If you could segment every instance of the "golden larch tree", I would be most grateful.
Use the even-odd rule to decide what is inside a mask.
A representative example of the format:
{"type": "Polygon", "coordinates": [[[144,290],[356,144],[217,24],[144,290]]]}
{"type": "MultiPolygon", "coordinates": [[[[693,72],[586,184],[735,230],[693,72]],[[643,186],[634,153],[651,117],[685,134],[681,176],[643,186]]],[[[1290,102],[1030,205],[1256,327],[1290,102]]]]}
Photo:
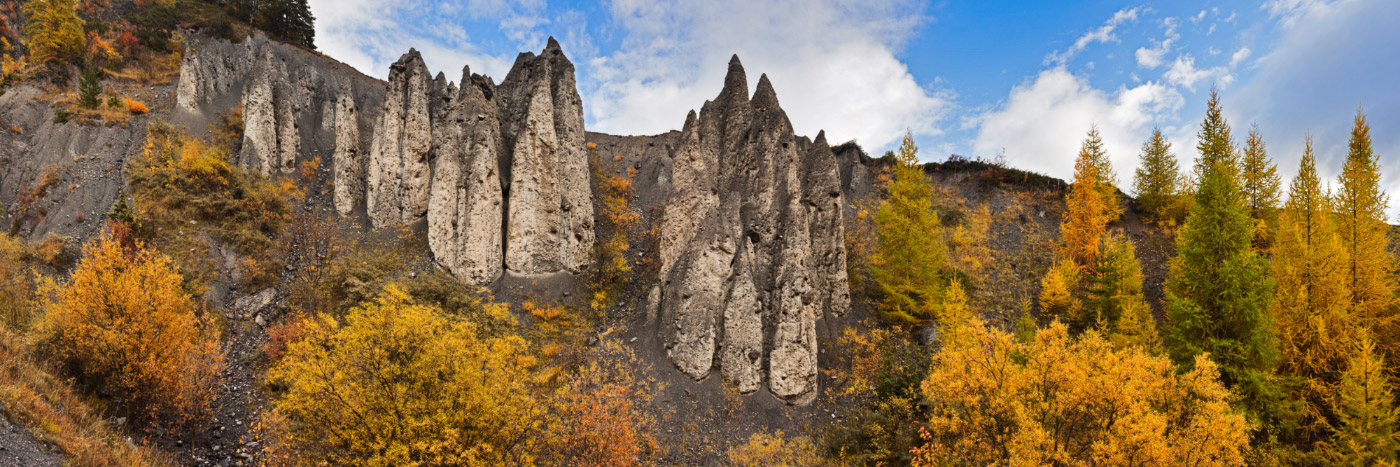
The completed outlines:
{"type": "Polygon", "coordinates": [[[1395,292],[1392,257],[1387,250],[1387,219],[1388,197],[1382,189],[1377,157],[1372,148],[1369,125],[1363,112],[1357,111],[1349,143],[1349,151],[1339,179],[1339,187],[1335,197],[1335,207],[1338,217],[1337,227],[1348,259],[1347,280],[1351,294],[1348,301],[1352,314],[1363,321],[1371,330],[1382,353],[1392,359],[1400,357],[1400,325],[1397,321],[1393,305],[1395,292]]]}
{"type": "Polygon", "coordinates": [[[1273,249],[1272,276],[1276,282],[1274,312],[1279,331],[1280,372],[1299,378],[1292,399],[1303,402],[1301,441],[1307,445],[1325,438],[1333,404],[1332,396],[1356,342],[1358,329],[1348,306],[1347,258],[1333,224],[1330,200],[1323,190],[1315,165],[1311,137],[1306,142],[1298,173],[1291,183],[1288,199],[1280,215],[1278,233],[1273,249]]]}
{"type": "Polygon", "coordinates": [[[33,61],[38,62],[55,62],[71,60],[79,57],[83,50],[84,43],[83,22],[76,14],[76,0],[30,0],[23,5],[23,10],[29,17],[23,29],[26,43],[33,61]]]}
{"type": "Polygon", "coordinates": [[[1383,357],[1369,337],[1363,337],[1350,358],[1338,392],[1337,403],[1338,424],[1335,437],[1328,446],[1327,453],[1333,465],[1353,467],[1374,466],[1394,466],[1397,460],[1397,423],[1400,419],[1395,404],[1392,386],[1383,357]]]}
{"type": "Polygon", "coordinates": [[[1092,142],[1097,137],[1096,130],[1091,132],[1091,138],[1084,143],[1075,163],[1075,175],[1067,200],[1066,213],[1061,225],[1061,256],[1072,260],[1082,267],[1090,267],[1096,263],[1102,237],[1112,216],[1111,210],[1100,181],[1100,164],[1095,158],[1092,142]]]}

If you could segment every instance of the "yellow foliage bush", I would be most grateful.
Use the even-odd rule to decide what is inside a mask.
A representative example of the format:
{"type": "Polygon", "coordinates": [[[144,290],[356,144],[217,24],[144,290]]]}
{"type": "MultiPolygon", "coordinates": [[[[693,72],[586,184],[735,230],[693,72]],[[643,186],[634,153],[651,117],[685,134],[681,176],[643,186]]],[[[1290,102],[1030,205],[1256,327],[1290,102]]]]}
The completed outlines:
{"type": "Polygon", "coordinates": [[[929,443],[916,450],[915,466],[952,465],[1158,465],[1225,466],[1243,465],[1251,428],[1242,415],[1230,407],[1230,393],[1220,382],[1217,366],[1204,355],[1197,358],[1193,369],[1183,374],[1165,357],[1155,357],[1136,347],[1118,349],[1091,330],[1078,339],[1071,337],[1068,328],[1059,322],[1037,332],[1032,342],[1018,343],[1013,336],[978,322],[969,327],[968,337],[942,349],[922,387],[933,412],[925,436],[929,443]]]}
{"type": "Polygon", "coordinates": [[[284,441],[297,448],[303,465],[536,465],[536,451],[549,435],[543,428],[547,410],[529,381],[536,360],[529,355],[526,342],[517,336],[483,337],[472,322],[448,318],[435,308],[413,304],[405,293],[390,284],[377,299],[353,309],[342,324],[325,315],[306,323],[303,339],[290,345],[285,358],[269,372],[269,380],[287,389],[274,405],[292,421],[284,441]]]}
{"type": "Polygon", "coordinates": [[[748,443],[729,449],[727,455],[731,465],[737,467],[802,467],[821,466],[826,464],[817,448],[809,438],[803,436],[787,438],[781,430],[772,434],[756,433],[751,436],[748,443]]]}
{"type": "Polygon", "coordinates": [[[54,300],[48,305],[38,331],[45,348],[92,384],[107,388],[133,410],[178,425],[207,418],[218,374],[225,365],[214,331],[197,317],[195,301],[181,289],[182,276],[173,268],[169,259],[145,248],[137,241],[119,238],[110,229],[84,247],[83,258],[67,282],[59,286],[54,300]]]}

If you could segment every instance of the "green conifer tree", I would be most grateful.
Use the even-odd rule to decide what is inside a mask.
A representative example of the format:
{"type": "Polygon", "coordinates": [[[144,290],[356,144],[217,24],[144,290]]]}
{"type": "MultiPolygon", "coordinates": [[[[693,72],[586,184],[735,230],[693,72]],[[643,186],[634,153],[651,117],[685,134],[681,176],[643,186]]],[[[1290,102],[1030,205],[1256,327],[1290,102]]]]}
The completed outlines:
{"type": "Polygon", "coordinates": [[[1271,161],[1267,153],[1265,145],[1256,123],[1251,128],[1243,154],[1243,194],[1251,216],[1254,221],[1254,246],[1257,251],[1263,252],[1268,250],[1277,227],[1281,184],[1281,179],[1277,172],[1276,164],[1271,161]]]}
{"type": "Polygon", "coordinates": [[[1179,221],[1182,219],[1171,219],[1171,207],[1177,203],[1178,192],[1181,176],[1176,157],[1171,152],[1171,143],[1163,137],[1160,129],[1154,129],[1152,137],[1144,144],[1140,156],[1140,167],[1135,171],[1134,188],[1140,210],[1148,220],[1155,222],[1165,222],[1171,220],[1179,221]]]}
{"type": "Polygon", "coordinates": [[[1166,310],[1169,326],[1167,337],[1170,356],[1179,365],[1190,368],[1198,354],[1207,353],[1219,364],[1224,382],[1242,396],[1243,408],[1253,420],[1271,426],[1284,422],[1278,411],[1284,402],[1273,373],[1279,360],[1274,324],[1270,310],[1273,282],[1267,275],[1268,264],[1251,248],[1252,225],[1237,183],[1233,145],[1229,142],[1229,128],[1219,111],[1218,100],[1213,93],[1210,108],[1202,127],[1197,171],[1202,175],[1195,196],[1195,204],[1177,238],[1177,255],[1172,261],[1166,288],[1166,310]]]}
{"type": "Polygon", "coordinates": [[[894,181],[889,185],[888,196],[881,203],[876,212],[877,238],[870,271],[881,296],[877,303],[883,316],[889,321],[900,324],[914,324],[937,317],[944,294],[945,279],[943,269],[947,261],[947,250],[938,216],[932,205],[933,190],[917,158],[917,150],[911,134],[906,134],[899,149],[893,169],[894,181]]]}
{"type": "Polygon", "coordinates": [[[1134,307],[1146,304],[1143,293],[1141,267],[1136,257],[1135,250],[1131,242],[1120,234],[1114,233],[1103,236],[1100,258],[1087,283],[1087,297],[1084,315],[1085,322],[1076,324],[1086,327],[1091,326],[1101,329],[1105,334],[1110,334],[1118,329],[1118,325],[1130,309],[1137,311],[1134,307]]]}

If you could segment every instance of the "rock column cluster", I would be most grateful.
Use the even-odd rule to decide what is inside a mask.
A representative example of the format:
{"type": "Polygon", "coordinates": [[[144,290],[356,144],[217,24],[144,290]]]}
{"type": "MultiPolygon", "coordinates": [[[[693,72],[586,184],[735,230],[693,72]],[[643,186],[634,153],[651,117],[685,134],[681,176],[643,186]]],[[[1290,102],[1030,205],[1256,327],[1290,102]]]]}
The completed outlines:
{"type": "Polygon", "coordinates": [[[769,390],[781,398],[800,401],[816,394],[817,349],[816,322],[824,313],[843,313],[849,306],[841,209],[840,179],[835,159],[823,135],[810,142],[796,137],[767,77],[762,76],[751,99],[742,65],[734,57],[720,95],[687,118],[673,163],[673,181],[661,223],[659,309],[664,346],[671,361],[694,380],[707,377],[715,367],[742,392],[756,391],[766,379],[769,390]]]}
{"type": "MultiPolygon", "coordinates": [[[[356,147],[337,145],[336,166],[345,168],[345,196],[336,198],[338,211],[353,212],[358,201],[354,186],[364,186],[365,211],[375,229],[427,219],[430,247],[438,261],[464,280],[479,284],[491,283],[506,270],[519,276],[582,271],[594,242],[592,201],[584,137],[582,103],[575,86],[573,66],[552,38],[542,54],[522,53],[501,85],[464,69],[460,90],[440,76],[431,79],[420,54],[412,50],[392,66],[386,96],[365,161],[356,147]]],[[[352,118],[336,125],[337,134],[354,132],[352,118]]]]}

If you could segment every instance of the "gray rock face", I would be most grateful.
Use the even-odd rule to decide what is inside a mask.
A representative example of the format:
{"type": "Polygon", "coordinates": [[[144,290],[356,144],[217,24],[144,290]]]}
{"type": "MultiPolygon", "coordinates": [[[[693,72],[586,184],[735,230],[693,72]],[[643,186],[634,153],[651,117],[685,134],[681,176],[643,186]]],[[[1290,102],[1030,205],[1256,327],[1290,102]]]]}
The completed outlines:
{"type": "Polygon", "coordinates": [[[289,173],[295,168],[296,158],[300,151],[300,142],[295,119],[291,109],[292,101],[288,87],[288,80],[284,66],[268,47],[263,49],[255,63],[251,81],[243,96],[244,122],[245,126],[243,148],[239,158],[241,166],[270,175],[289,173]]]}
{"type": "Polygon", "coordinates": [[[417,50],[411,50],[391,66],[388,89],[370,151],[367,169],[366,207],[368,216],[374,228],[383,228],[401,224],[410,224],[424,217],[428,207],[430,184],[429,150],[432,140],[432,123],[430,119],[429,102],[435,98],[439,87],[431,85],[427,69],[417,50]]]}
{"type": "Polygon", "coordinates": [[[559,44],[551,38],[539,57],[529,53],[521,54],[498,90],[497,103],[504,143],[509,150],[508,161],[503,160],[510,187],[507,219],[506,268],[520,274],[542,274],[562,271],[579,272],[585,267],[594,241],[592,203],[581,99],[576,88],[573,65],[563,54],[559,44]]]}
{"type": "Polygon", "coordinates": [[[365,179],[365,161],[361,150],[357,110],[351,85],[348,81],[343,83],[334,111],[335,151],[333,155],[333,164],[335,169],[334,182],[334,202],[337,212],[342,215],[351,215],[364,199],[365,179]]]}
{"type": "Polygon", "coordinates": [[[499,162],[503,148],[495,106],[490,100],[494,87],[488,78],[472,74],[464,68],[461,88],[447,110],[445,121],[439,124],[442,136],[433,168],[432,186],[428,212],[429,245],[438,261],[460,278],[476,284],[489,284],[501,275],[504,263],[503,235],[502,230],[504,199],[499,170],[499,162]]]}
{"type": "Polygon", "coordinates": [[[849,306],[842,225],[840,177],[834,156],[821,134],[815,143],[797,139],[767,77],[761,77],[753,98],[748,98],[745,72],[735,56],[721,94],[688,118],[673,160],[673,176],[660,226],[659,258],[661,262],[659,318],[668,357],[683,372],[698,380],[709,375],[717,359],[723,376],[745,392],[757,390],[766,378],[770,392],[792,402],[808,402],[816,393],[818,355],[816,321],[826,313],[843,313],[849,306]]]}

